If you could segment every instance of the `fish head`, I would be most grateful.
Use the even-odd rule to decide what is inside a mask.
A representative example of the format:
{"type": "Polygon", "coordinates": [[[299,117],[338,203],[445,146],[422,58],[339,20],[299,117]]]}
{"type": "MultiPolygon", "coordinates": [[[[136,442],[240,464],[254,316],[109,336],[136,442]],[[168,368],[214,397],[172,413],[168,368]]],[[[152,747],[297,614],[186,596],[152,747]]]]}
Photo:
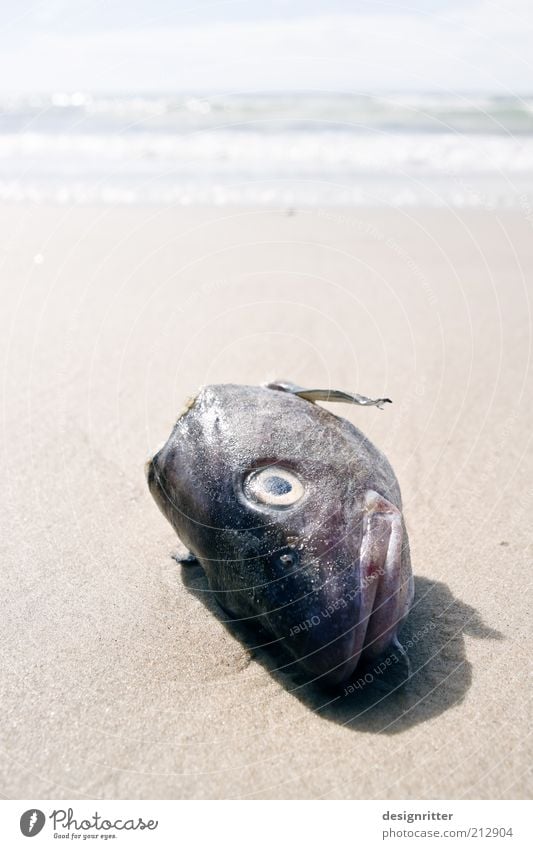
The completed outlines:
{"type": "Polygon", "coordinates": [[[349,679],[363,654],[376,657],[393,638],[410,600],[399,490],[388,462],[361,433],[345,420],[289,392],[262,387],[217,385],[204,387],[177,422],[167,442],[148,463],[148,483],[155,500],[180,537],[202,564],[210,587],[223,609],[233,618],[257,624],[274,636],[295,661],[323,683],[337,684],[349,679]]]}

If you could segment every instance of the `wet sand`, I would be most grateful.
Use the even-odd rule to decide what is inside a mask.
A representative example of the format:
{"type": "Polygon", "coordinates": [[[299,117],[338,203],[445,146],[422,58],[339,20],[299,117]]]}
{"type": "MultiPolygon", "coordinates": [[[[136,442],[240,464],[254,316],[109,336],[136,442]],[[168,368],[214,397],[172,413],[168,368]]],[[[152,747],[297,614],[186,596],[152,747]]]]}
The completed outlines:
{"type": "Polygon", "coordinates": [[[3,589],[1,794],[9,798],[519,798],[531,795],[528,592],[531,581],[531,329],[529,305],[533,267],[533,219],[528,212],[389,210],[268,211],[236,209],[76,208],[0,207],[2,286],[1,334],[3,371],[2,579],[3,589]],[[253,634],[224,623],[198,568],[183,569],[172,557],[178,542],[148,494],[143,462],[167,435],[184,401],[201,384],[219,382],[257,383],[277,377],[393,398],[387,410],[342,408],[389,456],[402,487],[416,581],[416,604],[404,633],[415,674],[403,690],[386,689],[379,677],[363,691],[335,696],[307,685],[253,634]]]}

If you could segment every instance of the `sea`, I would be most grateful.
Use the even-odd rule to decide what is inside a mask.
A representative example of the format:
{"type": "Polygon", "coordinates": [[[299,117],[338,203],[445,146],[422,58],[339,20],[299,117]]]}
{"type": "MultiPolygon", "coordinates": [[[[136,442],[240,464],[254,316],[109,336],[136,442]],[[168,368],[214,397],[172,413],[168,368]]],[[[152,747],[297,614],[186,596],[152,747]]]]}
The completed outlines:
{"type": "Polygon", "coordinates": [[[513,208],[533,204],[533,97],[477,95],[358,95],[346,93],[234,94],[202,96],[197,94],[99,95],[82,92],[56,92],[52,94],[0,96],[0,202],[87,204],[257,205],[287,208],[309,206],[407,206],[513,208]]]}

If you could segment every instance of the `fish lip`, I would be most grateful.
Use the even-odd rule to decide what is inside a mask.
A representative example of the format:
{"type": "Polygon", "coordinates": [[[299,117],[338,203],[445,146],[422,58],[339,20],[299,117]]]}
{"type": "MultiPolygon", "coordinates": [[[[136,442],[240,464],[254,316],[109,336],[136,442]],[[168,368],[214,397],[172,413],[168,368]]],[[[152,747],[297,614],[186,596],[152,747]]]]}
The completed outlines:
{"type": "Polygon", "coordinates": [[[144,471],[145,477],[147,482],[150,483],[150,477],[152,473],[152,470],[153,456],[151,456],[145,461],[144,466],[144,471]]]}
{"type": "Polygon", "coordinates": [[[168,443],[168,440],[163,440],[144,463],[144,471],[147,482],[150,483],[151,476],[153,476],[154,468],[154,462],[158,456],[168,443]]]}

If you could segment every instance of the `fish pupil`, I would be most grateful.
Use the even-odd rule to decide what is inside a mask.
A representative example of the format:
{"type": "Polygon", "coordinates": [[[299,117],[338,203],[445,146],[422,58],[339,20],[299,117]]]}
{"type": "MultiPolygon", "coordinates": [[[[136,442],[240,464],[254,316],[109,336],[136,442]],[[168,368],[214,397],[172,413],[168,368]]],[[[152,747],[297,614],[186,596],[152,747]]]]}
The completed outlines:
{"type": "Polygon", "coordinates": [[[292,486],[290,482],[279,476],[273,475],[264,480],[264,487],[267,492],[273,495],[278,496],[284,495],[288,493],[292,490],[292,486]]]}
{"type": "Polygon", "coordinates": [[[281,555],[279,559],[283,566],[290,566],[294,565],[296,559],[293,553],[288,552],[281,555]]]}

